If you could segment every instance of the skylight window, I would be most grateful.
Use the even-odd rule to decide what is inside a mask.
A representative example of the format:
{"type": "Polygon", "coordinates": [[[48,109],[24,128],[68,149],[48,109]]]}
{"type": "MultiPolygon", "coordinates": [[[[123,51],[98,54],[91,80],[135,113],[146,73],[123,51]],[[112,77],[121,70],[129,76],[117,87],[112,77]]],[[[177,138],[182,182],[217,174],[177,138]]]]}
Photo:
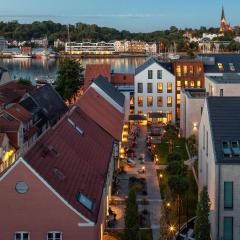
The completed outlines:
{"type": "Polygon", "coordinates": [[[78,200],[83,206],[92,211],[93,209],[94,204],[93,201],[88,198],[88,197],[81,193],[79,193],[77,198],[78,200]]]}
{"type": "Polygon", "coordinates": [[[59,179],[57,180],[63,181],[65,179],[65,175],[59,170],[60,169],[54,168],[53,172],[55,177],[59,179]]]}
{"type": "Polygon", "coordinates": [[[84,130],[82,129],[69,118],[68,117],[68,121],[72,126],[74,128],[82,135],[84,134],[84,130]]]}

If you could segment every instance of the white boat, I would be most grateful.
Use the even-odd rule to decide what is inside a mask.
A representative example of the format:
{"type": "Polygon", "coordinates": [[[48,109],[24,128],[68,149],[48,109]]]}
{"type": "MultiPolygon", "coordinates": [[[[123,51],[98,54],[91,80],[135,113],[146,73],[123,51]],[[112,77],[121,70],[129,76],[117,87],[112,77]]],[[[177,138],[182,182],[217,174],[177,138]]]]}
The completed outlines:
{"type": "Polygon", "coordinates": [[[53,80],[55,79],[53,79],[48,76],[40,76],[35,78],[36,83],[40,85],[43,84],[49,84],[53,85],[55,81],[53,80]]]}
{"type": "Polygon", "coordinates": [[[12,56],[12,58],[32,58],[32,55],[30,54],[17,53],[13,53],[12,56]]]}

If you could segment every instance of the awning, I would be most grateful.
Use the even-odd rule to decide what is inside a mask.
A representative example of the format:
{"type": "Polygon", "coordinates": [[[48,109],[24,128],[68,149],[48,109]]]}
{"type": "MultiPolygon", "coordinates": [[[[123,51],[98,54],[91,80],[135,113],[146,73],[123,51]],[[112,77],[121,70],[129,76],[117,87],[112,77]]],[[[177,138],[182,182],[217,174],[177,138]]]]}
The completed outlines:
{"type": "Polygon", "coordinates": [[[147,118],[143,115],[130,115],[129,118],[129,120],[134,121],[140,121],[147,120],[147,118]]]}
{"type": "Polygon", "coordinates": [[[149,113],[149,118],[166,118],[166,114],[165,113],[155,112],[151,112],[153,113],[149,113]]]}

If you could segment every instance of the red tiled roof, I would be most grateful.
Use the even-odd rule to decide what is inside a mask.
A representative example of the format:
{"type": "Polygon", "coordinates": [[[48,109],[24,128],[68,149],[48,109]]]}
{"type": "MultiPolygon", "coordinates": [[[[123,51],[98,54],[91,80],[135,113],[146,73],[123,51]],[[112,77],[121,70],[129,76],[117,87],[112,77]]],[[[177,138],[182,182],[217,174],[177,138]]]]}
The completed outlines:
{"type": "Polygon", "coordinates": [[[25,108],[20,105],[20,104],[17,103],[15,104],[10,107],[5,109],[5,111],[15,118],[16,119],[22,122],[27,122],[31,120],[32,118],[32,114],[25,109],[25,108]]]}
{"type": "Polygon", "coordinates": [[[20,84],[15,81],[12,81],[10,82],[0,86],[0,104],[7,104],[11,103],[18,102],[23,95],[27,92],[34,88],[33,86],[28,86],[21,84],[20,84]]]}
{"type": "Polygon", "coordinates": [[[85,112],[96,122],[110,134],[117,140],[121,141],[123,123],[124,119],[124,114],[120,112],[115,108],[106,100],[93,89],[89,88],[82,97],[78,100],[77,105],[85,112]]]}
{"type": "Polygon", "coordinates": [[[122,84],[133,85],[134,83],[134,74],[124,73],[114,73],[111,78],[111,83],[114,84],[122,84]]]}
{"type": "Polygon", "coordinates": [[[26,131],[24,135],[24,139],[27,140],[31,139],[38,131],[39,129],[36,127],[34,126],[32,127],[26,131]]]}
{"type": "Polygon", "coordinates": [[[101,75],[107,79],[109,81],[110,81],[111,75],[111,65],[109,64],[87,64],[86,66],[84,80],[84,91],[88,88],[92,81],[96,79],[99,75],[101,75]]]}
{"type": "Polygon", "coordinates": [[[67,115],[53,128],[46,132],[44,136],[27,152],[24,158],[59,194],[79,212],[92,221],[97,222],[104,186],[108,171],[109,162],[111,158],[114,139],[82,111],[79,107],[76,107],[67,115]],[[94,207],[92,211],[88,209],[78,202],[77,196],[80,192],[94,202],[94,207]],[[85,132],[82,134],[69,123],[69,119],[85,132]]]}

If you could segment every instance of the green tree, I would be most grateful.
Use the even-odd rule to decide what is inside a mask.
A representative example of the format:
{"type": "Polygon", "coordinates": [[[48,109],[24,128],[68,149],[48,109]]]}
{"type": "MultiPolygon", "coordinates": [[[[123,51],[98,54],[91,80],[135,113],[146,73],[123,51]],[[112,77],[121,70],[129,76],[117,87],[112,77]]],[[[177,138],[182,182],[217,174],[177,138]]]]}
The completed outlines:
{"type": "Polygon", "coordinates": [[[185,176],[177,175],[172,175],[174,176],[170,176],[168,180],[168,184],[170,189],[174,195],[184,195],[188,189],[189,188],[189,184],[188,180],[185,176]]]}
{"type": "Polygon", "coordinates": [[[210,225],[209,220],[210,202],[208,194],[207,187],[204,187],[200,195],[200,199],[199,202],[197,206],[197,217],[195,225],[195,235],[196,240],[209,240],[210,238],[210,225]]]}
{"type": "Polygon", "coordinates": [[[181,161],[182,159],[181,155],[177,153],[172,153],[168,154],[168,159],[167,157],[168,162],[175,161],[181,161]]]}
{"type": "Polygon", "coordinates": [[[56,82],[56,89],[62,97],[62,98],[66,100],[66,99],[70,100],[71,98],[83,84],[83,68],[76,60],[68,58],[67,57],[64,61],[60,63],[60,67],[58,72],[58,76],[56,82]]]}
{"type": "Polygon", "coordinates": [[[177,175],[186,176],[186,170],[187,172],[186,166],[183,165],[181,161],[173,161],[169,163],[166,170],[168,171],[166,172],[170,175],[177,175]]]}
{"type": "Polygon", "coordinates": [[[30,79],[19,78],[17,82],[20,84],[27,86],[32,86],[32,81],[31,83],[30,79]]]}
{"type": "Polygon", "coordinates": [[[128,198],[125,211],[125,225],[124,234],[125,240],[130,240],[128,239],[135,240],[139,240],[139,225],[138,208],[136,200],[136,194],[134,190],[132,189],[130,189],[128,196],[128,198]]]}

